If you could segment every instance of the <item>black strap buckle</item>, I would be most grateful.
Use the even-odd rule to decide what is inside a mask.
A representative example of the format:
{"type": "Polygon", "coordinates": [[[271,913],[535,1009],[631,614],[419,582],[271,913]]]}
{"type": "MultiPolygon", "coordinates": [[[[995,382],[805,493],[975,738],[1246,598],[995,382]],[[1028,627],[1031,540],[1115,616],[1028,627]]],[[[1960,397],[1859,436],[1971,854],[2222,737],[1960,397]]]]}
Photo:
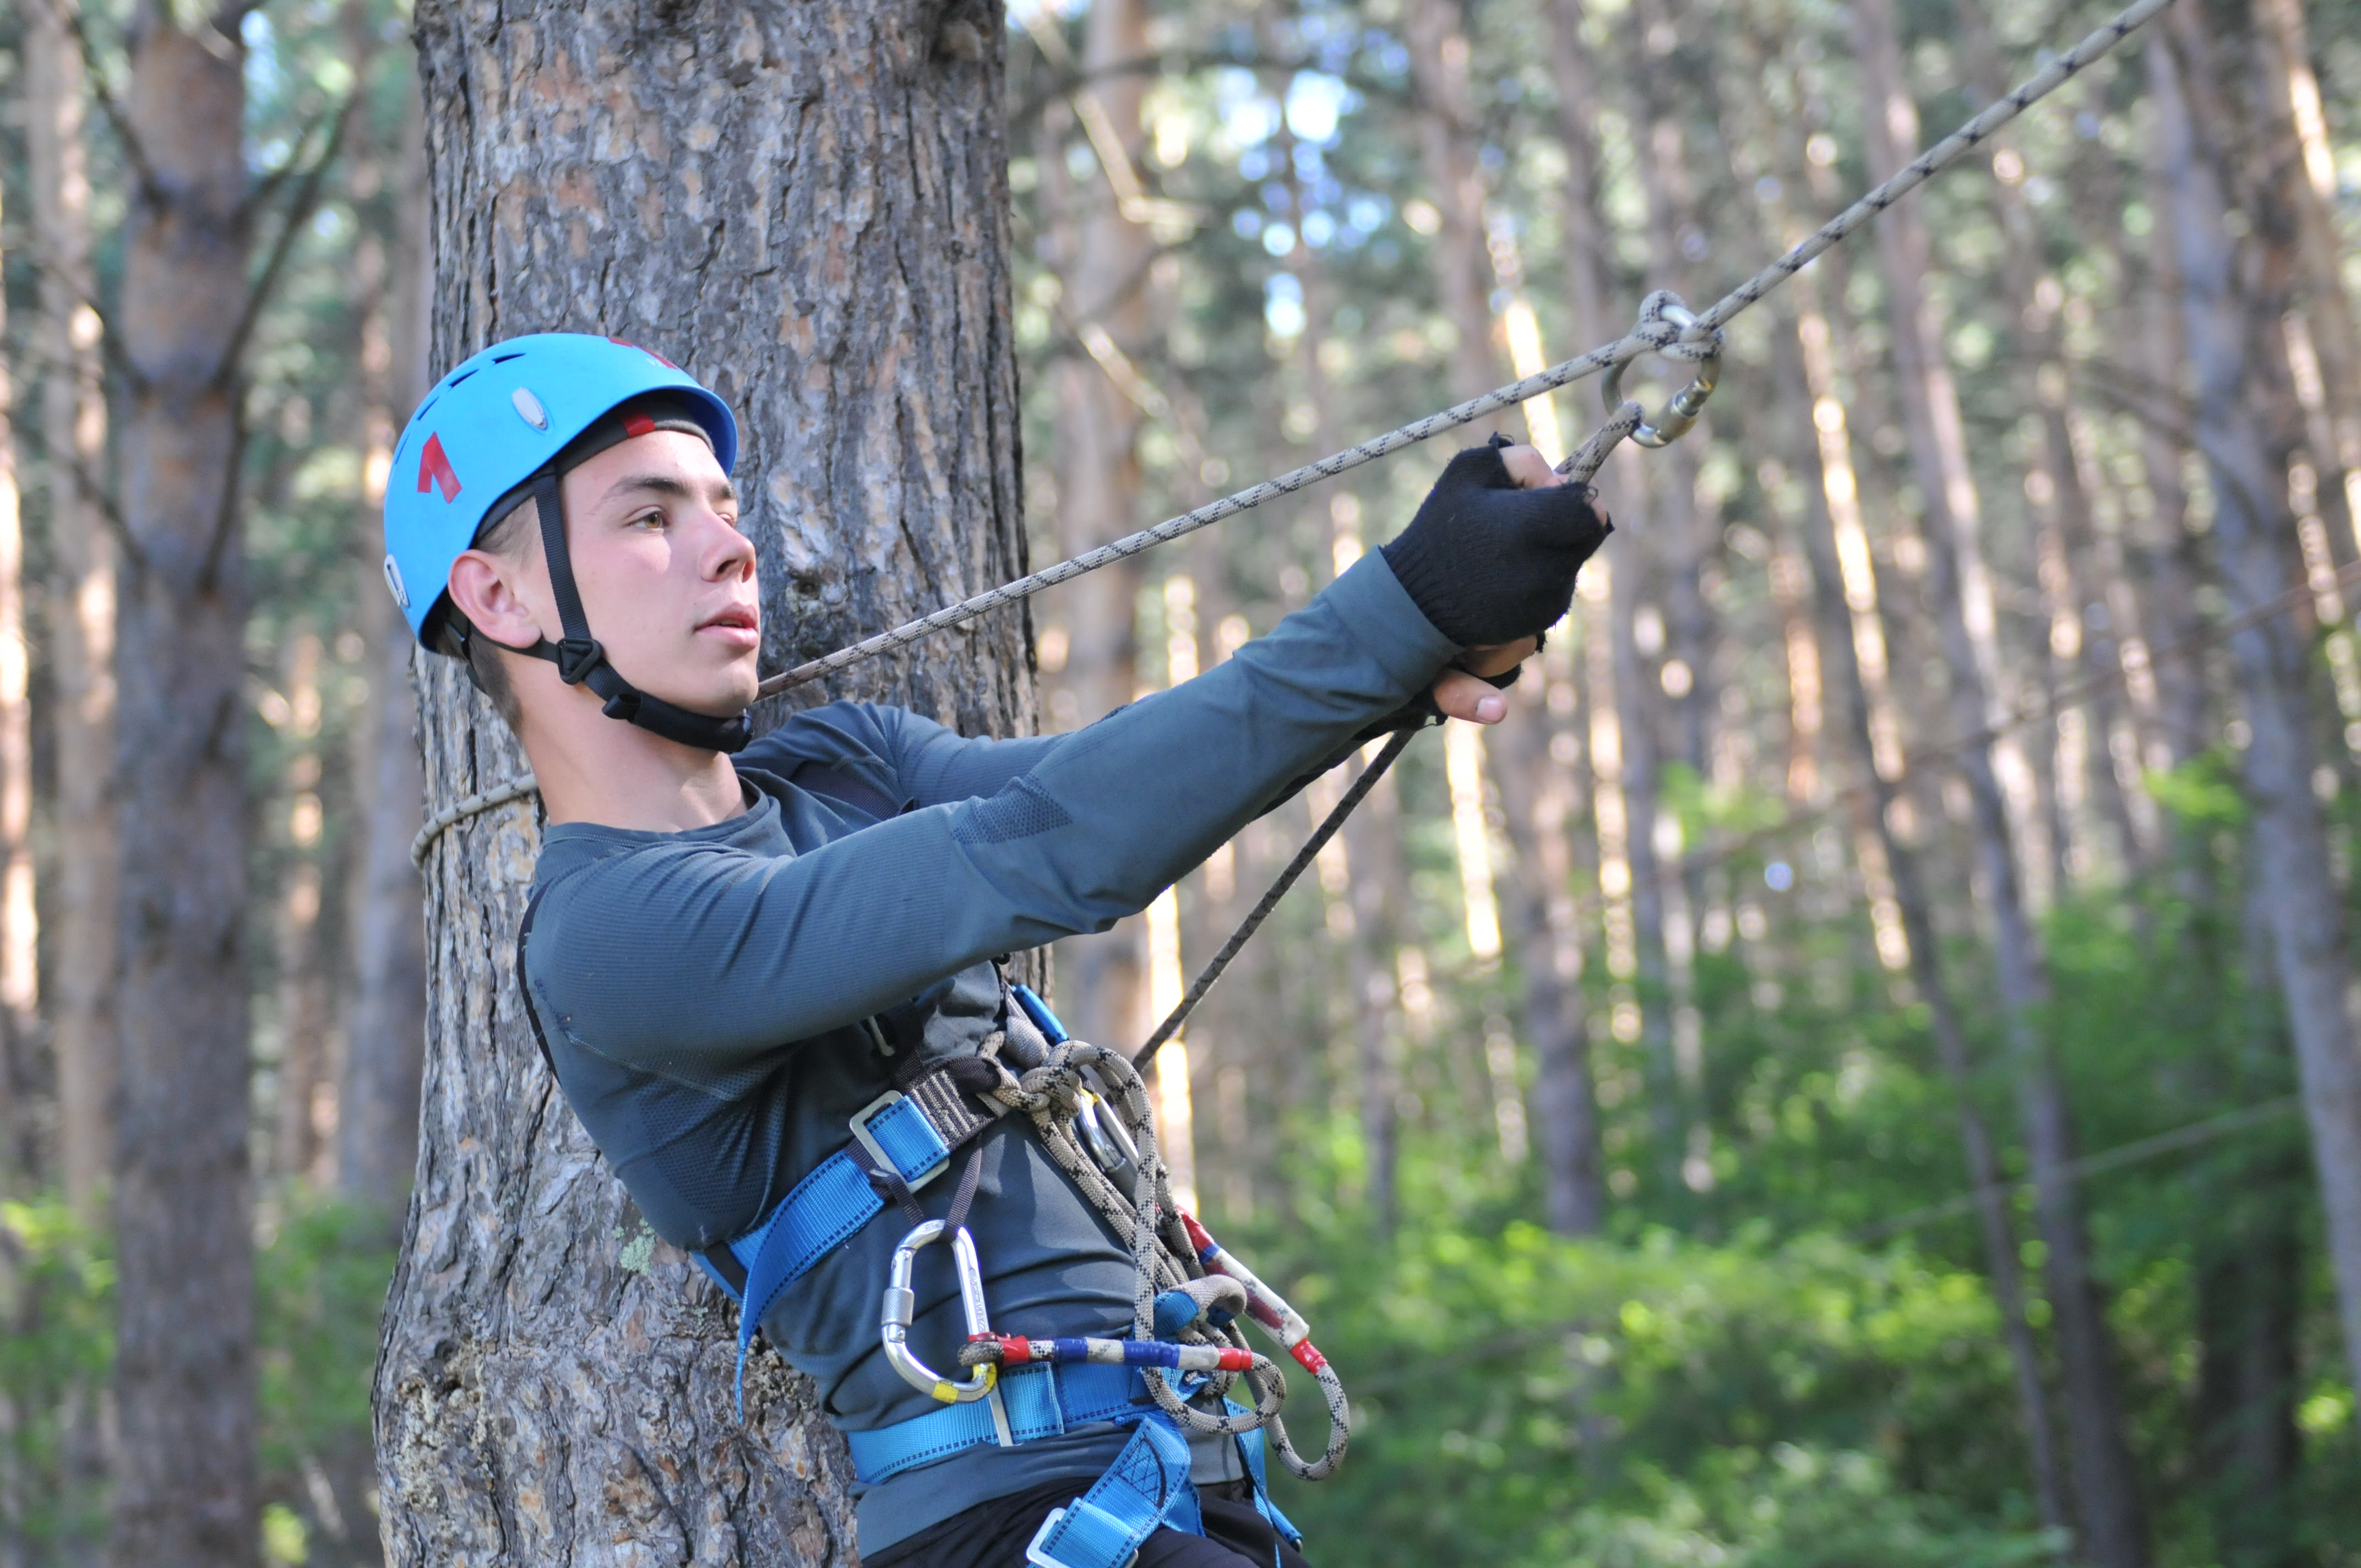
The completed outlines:
{"type": "Polygon", "coordinates": [[[556,643],[555,662],[562,681],[570,685],[582,684],[592,670],[604,660],[603,647],[597,639],[567,637],[556,643]]]}

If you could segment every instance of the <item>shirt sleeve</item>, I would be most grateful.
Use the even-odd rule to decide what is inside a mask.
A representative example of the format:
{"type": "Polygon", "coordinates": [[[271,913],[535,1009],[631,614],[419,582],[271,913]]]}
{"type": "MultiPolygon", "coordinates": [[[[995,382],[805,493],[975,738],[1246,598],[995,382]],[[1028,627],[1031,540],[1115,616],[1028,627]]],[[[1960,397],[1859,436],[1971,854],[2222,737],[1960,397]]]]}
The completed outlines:
{"type": "Polygon", "coordinates": [[[871,708],[885,755],[912,799],[926,806],[992,795],[1047,761],[1071,736],[1060,734],[1005,739],[963,737],[940,723],[902,707],[871,708]]]}
{"type": "Polygon", "coordinates": [[[708,1077],[894,1005],[945,975],[991,956],[1107,927],[1137,911],[1363,730],[1422,692],[1456,652],[1424,619],[1375,552],[1272,631],[1196,679],[1134,703],[1078,732],[1043,741],[976,742],[912,726],[902,731],[902,763],[938,801],[800,854],[771,858],[712,844],[659,843],[595,861],[553,886],[537,920],[527,964],[545,1021],[583,1047],[630,1064],[708,1077]]]}

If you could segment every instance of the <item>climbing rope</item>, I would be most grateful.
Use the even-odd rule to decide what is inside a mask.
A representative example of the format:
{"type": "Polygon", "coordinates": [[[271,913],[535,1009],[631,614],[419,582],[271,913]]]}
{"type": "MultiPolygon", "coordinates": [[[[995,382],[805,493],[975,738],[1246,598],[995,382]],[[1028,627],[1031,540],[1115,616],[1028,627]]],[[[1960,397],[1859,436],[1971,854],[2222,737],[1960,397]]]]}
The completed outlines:
{"type": "MultiPolygon", "coordinates": [[[[1017,1075],[990,1048],[986,1058],[999,1074],[994,1097],[1033,1121],[1037,1141],[1070,1181],[1132,1247],[1135,1267],[1134,1346],[1164,1342],[1214,1350],[1216,1365],[1204,1387],[1184,1397],[1164,1366],[1140,1361],[1137,1350],[1124,1358],[1141,1366],[1148,1392],[1159,1409],[1184,1431],[1228,1436],[1260,1430],[1282,1464],[1301,1480],[1323,1480],[1340,1465],[1350,1437],[1350,1407],[1338,1375],[1309,1339],[1309,1326],[1286,1302],[1227,1254],[1173,1201],[1168,1167],[1161,1160],[1145,1081],[1120,1052],[1074,1039],[1053,1044],[1041,1064],[1017,1075]],[[1320,1457],[1307,1461],[1294,1448],[1279,1416],[1288,1394],[1285,1377],[1274,1361],[1247,1346],[1237,1317],[1250,1317],[1271,1333],[1321,1387],[1330,1419],[1329,1438],[1320,1457]],[[1095,1080],[1098,1103],[1116,1113],[1137,1150],[1131,1192],[1126,1195],[1075,1138],[1075,1123],[1095,1080]],[[1190,1298],[1184,1322],[1159,1323],[1159,1306],[1177,1291],[1190,1298]],[[1255,1397],[1251,1409],[1233,1409],[1223,1398],[1242,1377],[1255,1397]],[[1243,1312],[1208,1310],[1216,1303],[1241,1302],[1243,1312]],[[1214,1278],[1225,1278],[1237,1288],[1204,1288],[1214,1278]],[[1237,1371],[1221,1366],[1223,1360],[1245,1363],[1237,1371]]],[[[962,1366],[1013,1365],[1012,1341],[1000,1335],[972,1338],[960,1354],[962,1366]]],[[[1096,1359],[1084,1345],[1071,1359],[1096,1359]]]]}
{"type": "MultiPolygon", "coordinates": [[[[1410,446],[1591,376],[1604,374],[1609,418],[1558,470],[1573,481],[1586,483],[1625,438],[1651,446],[1664,445],[1688,430],[1715,386],[1725,324],[1788,279],[2100,59],[2173,2],[2138,0],[1971,119],[1701,313],[1692,313],[1668,291],[1649,295],[1632,332],[1609,345],[1186,513],[769,677],[757,689],[772,696],[895,650],[1410,446]],[[1697,366],[1695,379],[1655,415],[1619,396],[1623,367],[1649,355],[1697,366]]],[[[411,859],[420,868],[443,832],[469,817],[520,800],[537,787],[527,774],[470,795],[434,814],[412,841],[411,859]]],[[[1194,985],[1179,1011],[1183,1015],[1202,992],[1194,985]]]]}

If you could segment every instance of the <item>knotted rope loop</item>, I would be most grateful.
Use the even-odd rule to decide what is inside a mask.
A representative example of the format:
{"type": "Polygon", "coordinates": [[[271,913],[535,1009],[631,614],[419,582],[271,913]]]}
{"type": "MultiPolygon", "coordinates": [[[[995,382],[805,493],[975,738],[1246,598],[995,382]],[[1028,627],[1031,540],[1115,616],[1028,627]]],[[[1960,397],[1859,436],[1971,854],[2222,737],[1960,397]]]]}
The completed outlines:
{"type": "Polygon", "coordinates": [[[1633,332],[1616,346],[1616,359],[1603,376],[1601,397],[1610,416],[1620,416],[1626,404],[1621,389],[1624,372],[1629,364],[1649,353],[1672,361],[1690,363],[1695,368],[1690,384],[1670,397],[1662,411],[1651,416],[1642,406],[1628,437],[1642,447],[1663,448],[1692,429],[1718,384],[1725,334],[1718,327],[1707,327],[1673,291],[1660,290],[1650,293],[1642,302],[1633,332]]]}

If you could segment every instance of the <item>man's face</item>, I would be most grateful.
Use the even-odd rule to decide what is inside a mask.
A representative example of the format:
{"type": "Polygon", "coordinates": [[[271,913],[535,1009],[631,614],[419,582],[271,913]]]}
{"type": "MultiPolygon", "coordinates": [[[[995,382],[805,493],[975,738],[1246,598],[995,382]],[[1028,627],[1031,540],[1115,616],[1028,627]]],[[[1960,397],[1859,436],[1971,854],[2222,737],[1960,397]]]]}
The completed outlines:
{"type": "Polygon", "coordinates": [[[660,430],[620,443],[570,470],[561,481],[569,551],[587,620],[615,669],[640,690],[693,711],[720,715],[737,712],[755,698],[761,637],[754,551],[739,528],[737,494],[706,441],[686,433],[660,430]]]}

